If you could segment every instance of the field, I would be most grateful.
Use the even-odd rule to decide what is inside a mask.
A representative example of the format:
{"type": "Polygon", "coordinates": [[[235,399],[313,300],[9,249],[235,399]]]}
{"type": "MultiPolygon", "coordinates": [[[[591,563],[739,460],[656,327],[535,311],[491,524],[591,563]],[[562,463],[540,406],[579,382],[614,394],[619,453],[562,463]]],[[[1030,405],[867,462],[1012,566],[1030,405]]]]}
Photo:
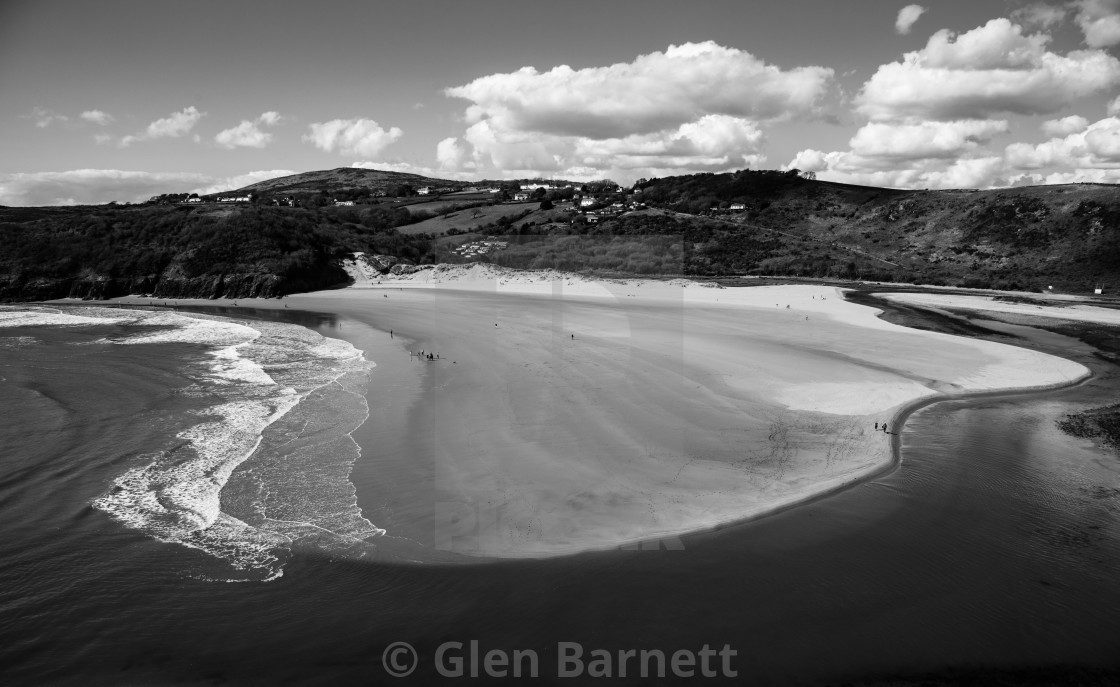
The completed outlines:
{"type": "MultiPolygon", "coordinates": [[[[402,234],[411,235],[428,233],[434,236],[445,235],[448,231],[467,232],[478,231],[495,224],[505,216],[512,220],[519,219],[514,225],[531,222],[538,224],[551,221],[566,220],[567,215],[560,210],[539,211],[539,203],[533,202],[504,204],[466,209],[431,218],[414,224],[398,227],[397,230],[402,234]]],[[[409,210],[414,213],[424,209],[433,210],[440,202],[409,206],[409,210]],[[428,209],[423,206],[433,206],[428,209]]],[[[454,204],[448,202],[443,202],[449,206],[454,204]]]]}

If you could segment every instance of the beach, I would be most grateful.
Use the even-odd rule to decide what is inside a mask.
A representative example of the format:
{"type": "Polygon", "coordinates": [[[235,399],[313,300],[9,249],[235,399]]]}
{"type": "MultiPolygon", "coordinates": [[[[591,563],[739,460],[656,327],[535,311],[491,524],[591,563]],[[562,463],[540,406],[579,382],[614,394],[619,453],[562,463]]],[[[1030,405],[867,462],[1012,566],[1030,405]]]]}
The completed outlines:
{"type": "Polygon", "coordinates": [[[777,286],[725,289],[681,281],[588,280],[573,275],[440,266],[398,279],[367,280],[363,286],[287,297],[283,301],[241,300],[236,307],[294,309],[333,313],[364,324],[361,333],[336,330],[377,364],[369,385],[370,419],[354,435],[364,454],[354,469],[360,506],[386,534],[377,545],[391,548],[394,540],[419,549],[477,557],[543,557],[619,547],[676,549],[682,534],[761,516],[851,485],[895,464],[898,419],[918,402],[1000,390],[1037,389],[1070,384],[1090,374],[1081,364],[1024,348],[900,327],[876,318],[877,310],[847,302],[838,288],[818,286],[777,286]],[[390,394],[377,376],[387,367],[407,369],[390,394]]]}

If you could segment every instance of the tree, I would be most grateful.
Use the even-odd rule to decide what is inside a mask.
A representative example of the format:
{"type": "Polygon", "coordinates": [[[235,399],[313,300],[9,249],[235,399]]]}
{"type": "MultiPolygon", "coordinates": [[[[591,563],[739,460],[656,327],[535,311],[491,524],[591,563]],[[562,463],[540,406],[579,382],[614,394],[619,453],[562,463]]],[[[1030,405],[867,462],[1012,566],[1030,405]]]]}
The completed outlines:
{"type": "Polygon", "coordinates": [[[539,210],[551,210],[554,206],[552,202],[548,199],[544,199],[540,204],[539,210]]]}

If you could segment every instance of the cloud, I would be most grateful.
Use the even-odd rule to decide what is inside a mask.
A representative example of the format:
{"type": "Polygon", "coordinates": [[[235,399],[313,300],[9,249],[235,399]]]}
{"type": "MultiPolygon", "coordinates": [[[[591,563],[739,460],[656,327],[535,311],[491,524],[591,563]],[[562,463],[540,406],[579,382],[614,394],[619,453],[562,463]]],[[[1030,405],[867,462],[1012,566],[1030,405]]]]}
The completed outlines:
{"type": "Polygon", "coordinates": [[[734,169],[765,160],[760,148],[764,142],[763,127],[773,122],[797,118],[820,118],[822,100],[829,94],[834,74],[830,68],[811,66],[782,70],[738,49],[724,47],[710,41],[669,46],[665,51],[640,55],[630,62],[576,70],[562,65],[542,73],[532,67],[480,77],[464,85],[445,89],[445,95],[470,101],[463,115],[467,126],[462,136],[443,140],[436,149],[441,168],[461,171],[469,168],[484,173],[563,176],[575,179],[609,176],[623,180],[660,173],[734,169]]]}
{"type": "Polygon", "coordinates": [[[1079,133],[1083,131],[1088,127],[1089,123],[1086,118],[1076,115],[1072,115],[1059,119],[1045,121],[1041,126],[1042,131],[1047,135],[1051,137],[1060,137],[1075,133],[1079,133]]]}
{"type": "Polygon", "coordinates": [[[1072,101],[1108,90],[1120,83],[1120,60],[1100,50],[1074,51],[1061,55],[1046,49],[1050,39],[1046,34],[1024,35],[1020,26],[1000,17],[958,36],[947,30],[936,31],[922,50],[906,53],[900,61],[882,65],[864,85],[855,99],[857,110],[873,120],[887,120],[911,117],[926,119],[982,119],[999,113],[1042,114],[1058,111],[1072,101]]]}
{"type": "Polygon", "coordinates": [[[270,111],[262,114],[255,121],[243,120],[236,126],[222,131],[215,136],[215,142],[223,148],[232,149],[239,147],[248,147],[263,148],[273,141],[272,134],[262,131],[260,126],[273,126],[282,122],[283,118],[276,111],[270,111]]]}
{"type": "Polygon", "coordinates": [[[204,175],[188,173],[158,173],[104,169],[81,169],[61,172],[20,173],[0,175],[0,204],[16,206],[27,206],[69,204],[98,204],[112,201],[127,202],[141,201],[160,193],[182,191],[204,179],[204,175]]]}
{"type": "Polygon", "coordinates": [[[916,4],[912,4],[904,7],[898,13],[895,24],[895,28],[898,33],[904,35],[909,34],[913,25],[928,9],[916,4]]]}
{"type": "Polygon", "coordinates": [[[1025,27],[1043,29],[1048,29],[1059,24],[1066,19],[1067,8],[1039,2],[1034,4],[1018,8],[1010,13],[1010,17],[1012,21],[1025,27]]]}
{"type": "Polygon", "coordinates": [[[113,138],[110,134],[98,133],[93,136],[95,143],[99,145],[106,145],[110,143],[113,138]]]}
{"type": "Polygon", "coordinates": [[[1082,31],[1087,45],[1094,48],[1108,47],[1120,44],[1120,0],[1077,0],[1072,4],[1078,8],[1074,19],[1082,31]]]}
{"type": "Polygon", "coordinates": [[[863,158],[879,158],[891,165],[900,160],[920,160],[936,158],[956,158],[979,147],[996,135],[1010,130],[1007,120],[959,120],[950,122],[927,121],[908,123],[892,123],[872,122],[860,128],[849,143],[853,153],[863,158]]]}
{"type": "Polygon", "coordinates": [[[200,112],[192,105],[181,111],[173,113],[167,117],[156,120],[149,124],[145,131],[138,134],[123,137],[119,143],[123,148],[136,142],[162,138],[175,138],[185,136],[206,113],[200,112]]]}
{"type": "Polygon", "coordinates": [[[459,171],[476,168],[477,164],[471,157],[470,148],[456,137],[450,137],[442,140],[437,144],[436,157],[440,168],[455,171],[459,171]]]}
{"type": "Polygon", "coordinates": [[[259,171],[252,171],[245,174],[221,178],[212,178],[203,185],[191,188],[190,192],[205,194],[234,190],[263,181],[296,174],[293,170],[261,170],[259,171]]]}
{"type": "Polygon", "coordinates": [[[810,149],[799,152],[785,168],[816,172],[821,179],[846,183],[895,188],[973,188],[989,186],[1000,180],[1004,168],[1002,158],[998,156],[988,156],[947,160],[939,159],[926,159],[904,166],[893,165],[880,168],[868,165],[866,159],[849,152],[824,152],[817,150],[810,149]]]}
{"type": "Polygon", "coordinates": [[[275,126],[283,123],[284,119],[278,112],[274,111],[263,112],[258,118],[257,122],[263,125],[275,126]]]}
{"type": "Polygon", "coordinates": [[[1007,146],[1005,154],[1009,167],[1016,170],[1035,170],[1047,168],[1062,168],[1059,172],[1082,172],[1092,169],[1120,169],[1120,118],[1108,117],[1088,125],[1078,131],[1072,131],[1064,136],[1057,136],[1043,143],[1036,145],[1017,143],[1007,146]]]}
{"type": "Polygon", "coordinates": [[[114,117],[107,113],[99,110],[91,110],[83,111],[80,115],[81,119],[93,123],[103,126],[107,126],[115,121],[114,117]]]}
{"type": "Polygon", "coordinates": [[[31,114],[23,115],[20,118],[33,120],[36,127],[41,128],[45,128],[56,122],[62,123],[68,121],[69,117],[57,113],[46,108],[37,106],[32,109],[31,114]]]}
{"type": "Polygon", "coordinates": [[[395,126],[387,130],[381,127],[376,121],[369,119],[336,119],[326,122],[309,124],[311,133],[303,136],[303,140],[326,152],[333,152],[337,150],[340,154],[367,157],[377,157],[384,148],[403,137],[403,131],[395,126]]]}
{"type": "Polygon", "coordinates": [[[1107,114],[1110,116],[1116,116],[1120,115],[1120,96],[1118,96],[1110,101],[1107,106],[1107,114]]]}
{"type": "Polygon", "coordinates": [[[1058,135],[1040,144],[1017,142],[1007,145],[1002,152],[986,150],[981,144],[987,141],[977,137],[973,143],[963,143],[961,157],[939,158],[933,155],[891,164],[886,157],[871,155],[876,151],[868,146],[858,146],[859,133],[852,141],[852,150],[828,152],[810,149],[800,151],[786,167],[817,172],[820,179],[850,183],[908,188],[927,188],[986,187],[1028,183],[1120,182],[1120,117],[1107,117],[1091,124],[1078,115],[1044,123],[1043,129],[1058,135]]]}
{"type": "Polygon", "coordinates": [[[180,172],[150,172],[107,169],[81,169],[59,172],[21,173],[0,175],[0,204],[14,206],[62,205],[75,204],[100,204],[112,201],[125,202],[142,202],[154,195],[165,193],[192,192],[207,193],[238,188],[266,179],[293,174],[287,170],[258,171],[234,177],[222,178],[198,173],[180,172]]]}
{"type": "Polygon", "coordinates": [[[688,43],[638,57],[633,62],[574,70],[564,64],[542,74],[532,67],[482,77],[462,86],[445,89],[445,95],[472,101],[465,114],[468,125],[489,120],[497,130],[605,139],[670,129],[709,113],[766,120],[808,115],[814,111],[833,77],[833,70],[822,67],[801,67],[784,71],[746,52],[709,42],[688,43]]]}

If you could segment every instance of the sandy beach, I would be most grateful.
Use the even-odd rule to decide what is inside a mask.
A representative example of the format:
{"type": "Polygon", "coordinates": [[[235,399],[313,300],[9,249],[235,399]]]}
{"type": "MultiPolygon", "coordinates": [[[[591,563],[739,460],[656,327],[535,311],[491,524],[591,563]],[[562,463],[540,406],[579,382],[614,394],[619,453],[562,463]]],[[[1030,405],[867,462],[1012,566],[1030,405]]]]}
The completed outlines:
{"type": "MultiPolygon", "coordinates": [[[[687,282],[591,281],[571,275],[441,266],[398,279],[369,280],[348,289],[291,296],[282,301],[240,300],[239,307],[295,309],[335,313],[367,324],[362,335],[340,331],[377,363],[379,371],[407,369],[415,382],[394,387],[392,398],[375,370],[368,395],[374,414],[356,436],[364,450],[359,465],[379,487],[359,489],[361,505],[387,536],[472,556],[540,557],[622,546],[679,549],[679,534],[757,516],[827,493],[892,466],[897,416],[920,400],[969,393],[1067,385],[1090,374],[1081,364],[1017,347],[896,326],[876,318],[877,310],[845,301],[839,289],[820,286],[774,286],[724,290],[687,282]],[[395,426],[379,425],[378,407],[392,407],[395,426]]],[[[214,301],[177,301],[181,304],[222,305],[214,301]]]]}
{"type": "Polygon", "coordinates": [[[1115,326],[1120,325],[1120,310],[1095,306],[1063,299],[1050,300],[1044,304],[998,300],[991,296],[965,295],[925,293],[894,293],[880,295],[889,300],[905,304],[935,309],[960,309],[974,311],[983,311],[1013,315],[1050,318],[1115,326]]]}

